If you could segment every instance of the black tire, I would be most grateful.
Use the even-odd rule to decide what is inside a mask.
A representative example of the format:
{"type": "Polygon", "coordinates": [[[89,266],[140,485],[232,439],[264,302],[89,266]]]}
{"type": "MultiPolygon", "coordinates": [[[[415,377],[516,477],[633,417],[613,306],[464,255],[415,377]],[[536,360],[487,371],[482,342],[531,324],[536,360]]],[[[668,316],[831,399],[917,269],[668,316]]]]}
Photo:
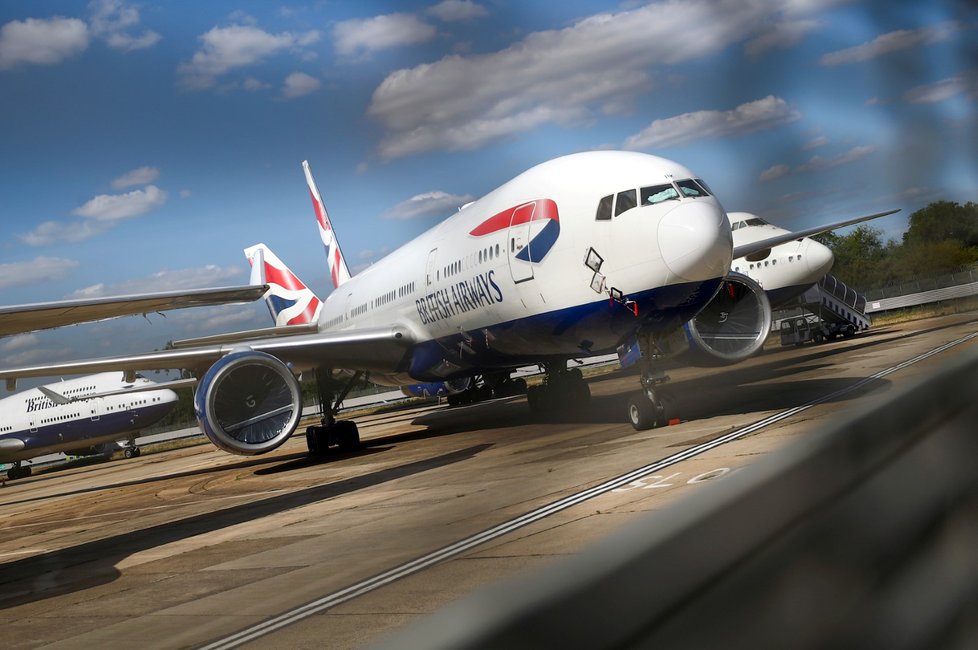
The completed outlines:
{"type": "Polygon", "coordinates": [[[819,344],[823,342],[823,336],[821,332],[815,332],[812,337],[812,341],[816,344],[819,344]]]}
{"type": "Polygon", "coordinates": [[[527,402],[531,412],[536,413],[542,412],[542,400],[541,400],[543,389],[541,386],[532,386],[527,389],[527,402]]]}
{"type": "Polygon", "coordinates": [[[132,447],[126,447],[124,450],[124,456],[127,460],[128,459],[134,458],[137,454],[135,453],[135,449],[132,447]]]}
{"type": "Polygon", "coordinates": [[[527,393],[527,385],[525,379],[521,378],[518,378],[514,380],[513,379],[511,387],[513,395],[521,395],[527,393]]]}
{"type": "Polygon", "coordinates": [[[855,330],[854,326],[850,324],[846,328],[844,334],[845,337],[850,337],[854,335],[855,334],[855,330]]]}
{"type": "Polygon", "coordinates": [[[629,398],[627,408],[629,420],[635,430],[648,430],[656,427],[657,423],[657,410],[651,401],[650,402],[642,392],[634,396],[629,398]]]}
{"type": "Polygon", "coordinates": [[[327,447],[324,443],[323,438],[320,434],[320,427],[311,426],[306,429],[306,442],[309,453],[313,456],[320,456],[326,453],[327,447]]]}
{"type": "Polygon", "coordinates": [[[334,424],[334,429],[339,449],[346,452],[358,450],[361,446],[357,425],[352,421],[339,421],[334,424]]]}

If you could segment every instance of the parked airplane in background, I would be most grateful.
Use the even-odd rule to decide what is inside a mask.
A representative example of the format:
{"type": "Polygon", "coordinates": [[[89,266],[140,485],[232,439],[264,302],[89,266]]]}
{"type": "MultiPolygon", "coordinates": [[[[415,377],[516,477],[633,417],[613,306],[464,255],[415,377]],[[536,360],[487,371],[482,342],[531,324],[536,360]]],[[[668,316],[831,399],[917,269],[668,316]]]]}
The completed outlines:
{"type": "MultiPolygon", "coordinates": [[[[732,271],[747,275],[754,280],[765,290],[772,307],[777,307],[802,294],[830,271],[834,261],[832,251],[826,246],[808,237],[802,237],[732,260],[732,271]]],[[[788,230],[776,226],[751,213],[739,212],[729,212],[728,216],[731,226],[734,247],[785,234],[791,234],[788,230]]]]}
{"type": "MultiPolygon", "coordinates": [[[[307,163],[305,169],[335,289],[323,303],[314,331],[295,325],[191,341],[176,350],[0,370],[0,379],[107,370],[191,369],[200,377],[194,405],[203,431],[220,449],[247,455],[267,452],[281,445],[297,427],[302,401],[295,373],[306,369],[325,379],[333,368],[353,371],[351,382],[367,371],[374,382],[398,385],[479,375],[505,383],[513,367],[540,365],[546,370],[544,383],[527,396],[533,409],[549,410],[584,401],[590,392],[578,373],[566,370],[567,359],[613,352],[621,342],[635,338],[642,353],[642,391],[629,400],[628,416],[635,428],[648,428],[662,422],[665,410],[657,392],[663,379],[655,363],[664,356],[675,356],[687,362],[732,363],[751,355],[768,335],[764,291],[746,275],[730,271],[731,261],[804,236],[881,216],[873,215],[733,247],[727,214],[705,183],[690,170],[674,161],[635,152],[598,151],[568,155],[538,165],[492,191],[351,279],[307,163]]],[[[354,447],[359,437],[354,422],[333,420],[342,391],[320,427],[311,427],[306,438],[311,453],[321,453],[332,440],[354,447]]]]}
{"type": "Polygon", "coordinates": [[[44,455],[63,452],[69,455],[80,456],[102,454],[119,440],[128,438],[125,454],[127,458],[139,456],[140,450],[135,444],[135,433],[161,419],[176,405],[177,395],[171,388],[190,385],[191,379],[158,384],[139,376],[130,381],[124,380],[124,373],[116,371],[96,374],[40,386],[0,399],[0,464],[12,464],[6,475],[11,480],[31,475],[31,467],[22,465],[22,461],[44,455]]]}

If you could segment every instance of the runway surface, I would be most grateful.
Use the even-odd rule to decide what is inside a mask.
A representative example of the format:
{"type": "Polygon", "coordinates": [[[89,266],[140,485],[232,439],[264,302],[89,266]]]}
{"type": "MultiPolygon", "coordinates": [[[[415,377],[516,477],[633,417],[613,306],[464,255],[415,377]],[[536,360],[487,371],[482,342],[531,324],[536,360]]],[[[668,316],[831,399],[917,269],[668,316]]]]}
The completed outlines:
{"type": "Polygon", "coordinates": [[[358,418],[364,450],[310,461],[300,435],[268,456],[243,459],[203,446],[51,472],[11,483],[0,491],[0,618],[6,647],[198,647],[355,647],[397,632],[397,628],[486,583],[522,573],[580,549],[645,512],[666,507],[695,489],[722,489],[724,476],[749,469],[750,460],[779,448],[864,401],[929,372],[955,352],[975,344],[978,314],[964,314],[882,328],[824,345],[769,350],[743,364],[723,369],[677,369],[670,384],[685,423],[637,433],[625,421],[625,401],[638,386],[637,374],[615,373],[591,379],[592,407],[549,419],[530,415],[524,399],[516,398],[453,409],[429,406],[358,418]]]}

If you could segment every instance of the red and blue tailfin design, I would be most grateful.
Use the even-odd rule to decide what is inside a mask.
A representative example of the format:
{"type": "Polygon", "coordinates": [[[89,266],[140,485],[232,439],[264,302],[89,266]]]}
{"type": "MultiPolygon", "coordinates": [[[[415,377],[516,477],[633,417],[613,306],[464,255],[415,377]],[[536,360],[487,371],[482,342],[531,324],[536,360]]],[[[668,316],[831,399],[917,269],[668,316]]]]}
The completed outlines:
{"type": "Polygon", "coordinates": [[[302,165],[304,170],[315,212],[321,239],[324,245],[329,267],[330,275],[334,288],[337,288],[345,282],[350,279],[351,275],[341,251],[322,199],[314,180],[308,161],[303,161],[302,165]]]}
{"type": "Polygon", "coordinates": [[[257,244],[243,250],[252,268],[251,284],[268,284],[269,288],[264,297],[267,305],[277,326],[304,324],[317,322],[323,304],[314,293],[292,273],[290,269],[264,244],[257,244]]]}

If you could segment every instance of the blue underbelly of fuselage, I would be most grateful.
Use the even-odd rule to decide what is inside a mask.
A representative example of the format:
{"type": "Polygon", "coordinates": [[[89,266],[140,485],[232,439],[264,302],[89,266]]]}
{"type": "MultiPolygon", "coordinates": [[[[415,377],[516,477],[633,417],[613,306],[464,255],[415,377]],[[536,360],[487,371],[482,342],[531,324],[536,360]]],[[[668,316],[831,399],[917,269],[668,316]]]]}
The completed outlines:
{"type": "Polygon", "coordinates": [[[654,331],[668,331],[691,319],[713,298],[721,283],[721,278],[704,281],[670,285],[627,296],[628,305],[606,299],[505,322],[479,329],[461,332],[417,344],[410,350],[407,373],[416,381],[435,381],[489,371],[610,353],[614,351],[619,343],[635,334],[640,327],[654,331]]]}

